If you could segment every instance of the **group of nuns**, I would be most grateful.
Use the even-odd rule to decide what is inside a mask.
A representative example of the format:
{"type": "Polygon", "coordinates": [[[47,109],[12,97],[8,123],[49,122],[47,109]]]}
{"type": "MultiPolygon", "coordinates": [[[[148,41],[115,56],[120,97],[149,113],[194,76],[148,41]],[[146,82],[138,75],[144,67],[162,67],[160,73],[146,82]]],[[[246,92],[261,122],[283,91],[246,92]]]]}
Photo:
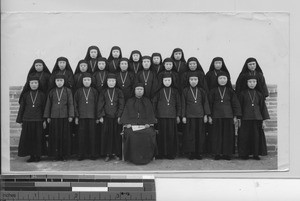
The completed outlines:
{"type": "Polygon", "coordinates": [[[67,58],[63,57],[58,57],[51,73],[42,59],[36,59],[28,72],[27,79],[20,96],[19,101],[20,106],[16,122],[21,124],[22,128],[18,150],[18,157],[31,156],[26,162],[38,162],[45,155],[56,161],[65,161],[75,155],[79,161],[87,159],[95,160],[101,157],[107,162],[111,160],[123,160],[137,164],[147,164],[155,158],[172,160],[179,156],[186,157],[191,160],[201,160],[204,156],[211,156],[216,160],[231,160],[236,152],[240,159],[246,160],[251,157],[256,160],[261,160],[260,156],[268,155],[264,131],[265,121],[269,116],[265,101],[269,94],[264,75],[256,59],[251,57],[246,60],[236,82],[235,90],[231,83],[230,74],[222,57],[216,57],[212,60],[209,70],[206,75],[197,57],[190,57],[186,62],[183,50],[175,47],[170,57],[163,59],[160,53],[155,52],[150,56],[143,55],[137,49],[131,52],[129,59],[122,56],[121,48],[117,46],[112,47],[108,58],[103,57],[97,46],[90,46],[84,59],[79,61],[74,73],[67,58]],[[236,140],[236,127],[238,135],[236,140]]]}

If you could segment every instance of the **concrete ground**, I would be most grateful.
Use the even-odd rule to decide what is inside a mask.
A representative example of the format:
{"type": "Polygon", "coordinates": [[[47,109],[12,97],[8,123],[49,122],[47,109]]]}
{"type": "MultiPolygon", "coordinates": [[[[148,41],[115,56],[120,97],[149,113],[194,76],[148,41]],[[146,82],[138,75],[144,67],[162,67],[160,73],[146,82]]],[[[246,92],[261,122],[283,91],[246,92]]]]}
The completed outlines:
{"type": "Polygon", "coordinates": [[[266,156],[262,156],[260,161],[251,159],[247,160],[243,160],[236,158],[236,157],[229,161],[221,160],[216,161],[210,156],[204,156],[204,160],[189,160],[184,157],[180,157],[173,160],[161,159],[154,160],[150,163],[146,165],[135,165],[129,162],[113,160],[106,162],[101,158],[94,160],[87,159],[82,161],[79,161],[74,157],[65,162],[61,161],[53,161],[44,157],[41,162],[27,163],[26,160],[30,157],[18,157],[15,152],[11,152],[11,159],[10,163],[11,171],[105,171],[154,171],[169,171],[176,170],[180,171],[191,170],[197,171],[200,170],[277,170],[277,152],[273,151],[266,156]]]}

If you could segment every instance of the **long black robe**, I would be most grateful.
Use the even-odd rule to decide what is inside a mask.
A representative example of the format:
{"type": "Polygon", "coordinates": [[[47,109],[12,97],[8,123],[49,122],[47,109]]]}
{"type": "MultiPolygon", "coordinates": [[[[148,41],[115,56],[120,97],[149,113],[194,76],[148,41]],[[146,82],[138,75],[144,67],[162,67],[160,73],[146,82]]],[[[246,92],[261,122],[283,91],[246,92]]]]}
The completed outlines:
{"type": "Polygon", "coordinates": [[[176,117],[181,116],[181,99],[180,95],[176,89],[172,87],[165,87],[157,92],[155,96],[152,101],[155,112],[155,114],[158,119],[158,126],[157,124],[158,131],[157,139],[158,151],[158,156],[163,157],[173,158],[176,156],[178,148],[178,139],[177,126],[176,117]],[[170,99],[168,102],[165,96],[165,91],[167,98],[171,90],[170,99]]]}
{"type": "Polygon", "coordinates": [[[241,126],[238,131],[238,150],[239,156],[247,156],[252,155],[256,156],[261,155],[267,155],[267,149],[266,140],[264,132],[262,128],[262,121],[270,118],[264,99],[264,96],[257,90],[246,89],[240,93],[239,98],[242,110],[241,126]]]}
{"type": "Polygon", "coordinates": [[[22,97],[20,101],[20,105],[16,122],[18,123],[22,123],[22,129],[18,149],[18,156],[22,156],[21,157],[29,155],[34,156],[32,155],[40,156],[42,155],[43,137],[44,136],[43,125],[44,118],[43,117],[43,112],[46,98],[44,93],[39,90],[37,95],[37,91],[27,91],[22,97]],[[33,103],[30,94],[31,92],[33,99],[36,95],[36,100],[34,104],[33,103]]]}
{"type": "Polygon", "coordinates": [[[235,128],[233,122],[233,118],[234,116],[238,117],[241,116],[241,110],[239,102],[237,97],[235,93],[231,88],[227,87],[224,94],[223,103],[220,95],[219,88],[223,94],[225,87],[218,87],[211,90],[209,94],[209,99],[213,123],[211,127],[210,134],[212,146],[212,153],[219,155],[225,155],[230,156],[234,153],[235,147],[235,128]]]}
{"type": "MultiPolygon", "coordinates": [[[[153,127],[149,127],[142,130],[134,131],[130,128],[124,128],[124,157],[126,161],[129,161],[135,164],[147,164],[152,160],[156,153],[156,133],[153,127]]],[[[132,125],[139,125],[152,124],[156,123],[156,120],[151,102],[148,98],[144,97],[139,98],[135,97],[131,97],[127,102],[125,106],[124,111],[121,117],[121,123],[125,125],[129,124],[132,125]]]]}

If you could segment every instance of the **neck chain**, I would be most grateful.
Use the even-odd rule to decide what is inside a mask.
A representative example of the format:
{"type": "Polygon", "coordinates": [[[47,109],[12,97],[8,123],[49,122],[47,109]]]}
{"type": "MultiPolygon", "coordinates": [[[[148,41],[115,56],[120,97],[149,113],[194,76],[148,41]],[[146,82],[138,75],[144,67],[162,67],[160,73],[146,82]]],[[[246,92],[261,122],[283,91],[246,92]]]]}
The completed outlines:
{"type": "MultiPolygon", "coordinates": [[[[180,60],[177,67],[177,72],[179,72],[181,65],[181,60],[180,60]]],[[[174,62],[175,64],[176,66],[176,62],[174,62]]]]}
{"type": "Polygon", "coordinates": [[[138,73],[139,65],[140,63],[137,64],[137,68],[133,62],[134,71],[136,75],[138,73]]]}
{"type": "Polygon", "coordinates": [[[125,85],[125,83],[127,76],[128,72],[126,70],[125,76],[123,79],[122,72],[120,72],[120,75],[122,83],[122,87],[126,86],[125,85]]]}
{"type": "Polygon", "coordinates": [[[32,107],[35,107],[35,103],[37,98],[38,92],[39,91],[37,91],[34,98],[32,96],[32,92],[30,92],[30,95],[32,103],[33,104],[32,107]]]}
{"type": "Polygon", "coordinates": [[[96,60],[94,63],[94,65],[91,59],[90,62],[91,68],[93,73],[97,62],[96,60]]]}
{"type": "Polygon", "coordinates": [[[113,88],[113,91],[112,96],[110,96],[109,89],[107,91],[109,99],[110,99],[111,105],[113,105],[113,101],[115,92],[115,88],[113,88]]]}
{"type": "Polygon", "coordinates": [[[192,93],[193,99],[194,97],[194,102],[197,103],[197,98],[198,90],[196,87],[196,91],[195,95],[191,86],[190,89],[192,93]]]}
{"type": "Polygon", "coordinates": [[[254,103],[256,95],[256,91],[254,89],[253,99],[250,92],[248,89],[248,93],[252,104],[251,103],[252,107],[254,107],[254,103]]]}
{"type": "Polygon", "coordinates": [[[101,72],[100,70],[99,74],[99,77],[101,82],[101,86],[102,86],[104,85],[104,81],[106,74],[104,70],[103,76],[102,78],[101,72]]]}
{"type": "Polygon", "coordinates": [[[145,83],[146,86],[147,84],[150,73],[150,72],[149,70],[147,75],[146,77],[144,71],[145,73],[145,69],[143,72],[143,76],[145,83]]]}
{"type": "Polygon", "coordinates": [[[164,91],[165,99],[167,100],[167,104],[169,107],[170,103],[171,93],[171,88],[170,88],[168,96],[167,96],[165,88],[164,87],[164,91]]]}
{"type": "Polygon", "coordinates": [[[56,88],[56,92],[58,100],[58,104],[60,104],[61,99],[64,88],[62,87],[60,94],[58,94],[58,90],[56,88]]]}
{"type": "Polygon", "coordinates": [[[221,93],[221,90],[219,86],[218,89],[221,99],[221,102],[223,102],[224,97],[226,90],[226,86],[224,89],[223,93],[221,93]]]}
{"type": "Polygon", "coordinates": [[[160,68],[160,64],[159,64],[157,69],[157,73],[159,73],[160,68]]]}
{"type": "Polygon", "coordinates": [[[85,95],[86,104],[88,104],[88,99],[91,88],[89,87],[87,94],[85,92],[84,87],[83,89],[84,97],[85,95]]]}
{"type": "Polygon", "coordinates": [[[112,60],[115,71],[117,69],[115,64],[114,60],[112,60]]]}
{"type": "Polygon", "coordinates": [[[255,70],[253,71],[249,71],[250,76],[251,75],[255,75],[254,76],[256,75],[256,71],[255,70]]]}

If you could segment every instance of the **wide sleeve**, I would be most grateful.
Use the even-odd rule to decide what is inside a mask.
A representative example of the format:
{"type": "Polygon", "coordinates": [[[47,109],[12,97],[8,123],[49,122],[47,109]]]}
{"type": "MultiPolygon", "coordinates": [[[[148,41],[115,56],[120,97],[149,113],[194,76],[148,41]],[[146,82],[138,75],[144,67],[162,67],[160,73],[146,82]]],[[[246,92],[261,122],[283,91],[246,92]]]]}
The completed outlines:
{"type": "Polygon", "coordinates": [[[104,95],[101,91],[98,95],[97,108],[97,118],[99,119],[104,116],[105,116],[104,106],[105,104],[105,100],[104,95]]]}
{"type": "Polygon", "coordinates": [[[206,79],[205,75],[201,73],[202,85],[202,87],[207,94],[209,91],[206,79]]]}
{"type": "Polygon", "coordinates": [[[176,116],[180,116],[181,117],[182,116],[181,112],[182,114],[182,109],[181,98],[179,93],[176,89],[175,93],[176,91],[175,95],[176,105],[176,116]]]}
{"type": "Polygon", "coordinates": [[[215,95],[214,91],[216,90],[212,89],[208,94],[208,100],[211,113],[212,116],[213,111],[213,107],[215,99],[215,95]]]}
{"type": "Polygon", "coordinates": [[[155,94],[152,100],[152,104],[155,116],[156,118],[157,116],[157,106],[160,94],[160,91],[159,91],[156,93],[155,94]]]}
{"type": "Polygon", "coordinates": [[[46,94],[42,92],[41,95],[42,109],[43,113],[44,112],[46,104],[46,99],[47,101],[46,96],[46,94]]]}
{"type": "Polygon", "coordinates": [[[260,107],[263,120],[270,119],[269,113],[265,102],[265,99],[261,94],[260,99],[260,107]]]}
{"type": "Polygon", "coordinates": [[[237,79],[236,83],[235,90],[237,94],[241,93],[242,89],[243,80],[243,76],[241,73],[237,79]]]}
{"type": "Polygon", "coordinates": [[[186,117],[186,103],[187,91],[188,90],[184,89],[181,96],[182,111],[182,117],[186,117]]]}
{"type": "Polygon", "coordinates": [[[50,118],[51,114],[52,100],[53,93],[52,92],[54,91],[50,91],[47,97],[47,99],[44,111],[44,118],[50,118]]]}
{"type": "Polygon", "coordinates": [[[150,96],[153,97],[158,90],[159,89],[159,85],[157,77],[154,72],[151,72],[153,78],[152,81],[152,87],[150,96]]]}
{"type": "Polygon", "coordinates": [[[204,111],[205,116],[206,115],[210,115],[211,113],[208,99],[207,94],[204,90],[201,90],[202,95],[202,99],[204,111]]]}
{"type": "Polygon", "coordinates": [[[120,90],[118,90],[118,100],[119,106],[117,112],[117,117],[121,117],[122,114],[125,106],[125,101],[123,92],[120,90]]]}
{"type": "Polygon", "coordinates": [[[263,92],[262,90],[262,92],[264,96],[264,97],[268,97],[269,96],[269,92],[267,87],[265,79],[263,74],[261,74],[261,83],[263,92]]]}
{"type": "Polygon", "coordinates": [[[26,105],[25,95],[24,94],[20,100],[20,105],[18,113],[16,120],[17,123],[22,123],[23,121],[23,117],[26,105]]]}
{"type": "Polygon", "coordinates": [[[74,109],[75,117],[79,117],[79,92],[77,89],[74,96],[74,109]]]}
{"type": "Polygon", "coordinates": [[[233,115],[238,117],[242,116],[241,107],[238,99],[236,93],[232,90],[230,90],[231,94],[231,104],[233,112],[233,115]]]}
{"type": "Polygon", "coordinates": [[[210,85],[212,81],[211,80],[210,71],[206,73],[205,77],[207,84],[208,90],[211,90],[211,85],[210,85]]]}
{"type": "MultiPolygon", "coordinates": [[[[239,93],[241,94],[238,94],[238,99],[241,107],[241,111],[243,115],[244,100],[245,101],[243,93],[239,93]]],[[[240,116],[239,118],[241,118],[240,116]]]]}
{"type": "Polygon", "coordinates": [[[68,117],[69,117],[73,118],[74,116],[74,105],[72,91],[69,89],[67,89],[68,103],[68,117]]]}
{"type": "Polygon", "coordinates": [[[74,77],[72,73],[73,72],[68,71],[68,75],[67,80],[69,86],[71,89],[74,85],[74,77]]]}

